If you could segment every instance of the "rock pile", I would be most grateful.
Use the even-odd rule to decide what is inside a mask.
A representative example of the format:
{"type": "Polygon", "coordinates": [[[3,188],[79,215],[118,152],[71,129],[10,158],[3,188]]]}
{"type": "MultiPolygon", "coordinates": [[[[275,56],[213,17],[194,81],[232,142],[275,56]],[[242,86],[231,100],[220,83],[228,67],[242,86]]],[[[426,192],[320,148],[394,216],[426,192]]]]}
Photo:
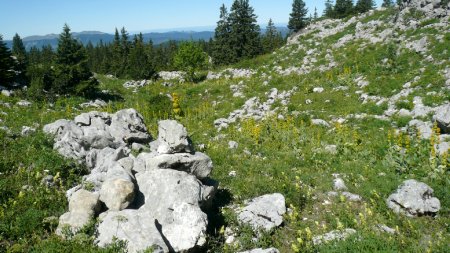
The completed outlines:
{"type": "Polygon", "coordinates": [[[127,241],[128,252],[136,252],[152,248],[162,252],[186,251],[203,245],[206,241],[207,215],[202,211],[210,206],[217,185],[208,178],[213,166],[210,158],[203,153],[195,152],[185,128],[177,122],[172,120],[160,121],[158,126],[159,132],[158,138],[150,144],[151,138],[143,122],[142,116],[133,109],[126,109],[111,115],[106,113],[94,112],[85,113],[76,117],[74,121],[66,120],[59,120],[44,127],[45,132],[55,136],[55,149],[66,157],[73,158],[86,165],[90,170],[90,174],[84,177],[82,184],[71,189],[66,193],[69,200],[69,211],[60,217],[57,233],[64,235],[66,230],[75,233],[99,214],[99,222],[96,241],[100,247],[112,243],[115,238],[127,241]],[[131,154],[129,147],[136,143],[150,145],[150,152],[140,154],[136,157],[131,154]]]}

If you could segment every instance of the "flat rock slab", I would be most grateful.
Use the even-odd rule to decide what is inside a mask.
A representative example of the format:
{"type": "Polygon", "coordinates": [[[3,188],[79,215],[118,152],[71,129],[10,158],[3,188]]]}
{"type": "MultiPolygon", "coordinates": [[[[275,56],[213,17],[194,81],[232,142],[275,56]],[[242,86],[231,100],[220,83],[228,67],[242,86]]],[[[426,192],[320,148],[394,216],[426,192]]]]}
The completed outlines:
{"type": "Polygon", "coordinates": [[[428,215],[435,216],[440,209],[440,202],[438,198],[433,197],[433,189],[426,184],[415,180],[406,180],[400,185],[396,191],[388,197],[387,202],[388,207],[392,209],[395,212],[404,214],[409,217],[415,217],[419,216],[428,215]]]}
{"type": "Polygon", "coordinates": [[[263,230],[268,231],[272,229],[281,225],[283,221],[283,216],[286,212],[285,199],[283,195],[278,193],[273,194],[265,195],[256,198],[249,201],[247,205],[239,212],[238,219],[241,223],[248,224],[255,230],[263,230]]]}

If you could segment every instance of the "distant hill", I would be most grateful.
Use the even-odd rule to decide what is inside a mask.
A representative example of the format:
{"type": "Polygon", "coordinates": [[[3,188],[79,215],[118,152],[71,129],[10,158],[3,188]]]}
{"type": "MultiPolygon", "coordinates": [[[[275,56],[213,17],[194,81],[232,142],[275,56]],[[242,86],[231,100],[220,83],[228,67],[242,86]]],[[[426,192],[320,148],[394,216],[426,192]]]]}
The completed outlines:
{"type": "MultiPolygon", "coordinates": [[[[202,39],[207,41],[214,36],[214,31],[172,31],[168,32],[158,32],[144,33],[143,36],[146,42],[152,40],[155,45],[161,44],[173,40],[177,41],[190,40],[200,40],[202,39]]],[[[74,32],[73,36],[85,45],[89,43],[89,41],[95,45],[102,41],[105,43],[113,42],[114,35],[97,31],[84,31],[82,32],[74,32]]],[[[40,48],[46,45],[50,45],[55,49],[57,46],[59,34],[49,34],[41,36],[40,35],[25,37],[24,36],[23,41],[26,49],[29,50],[34,46],[40,48]]],[[[286,36],[288,32],[287,28],[279,27],[278,29],[282,32],[283,36],[286,36]]],[[[5,40],[8,47],[12,47],[12,40],[5,40]]],[[[261,32],[265,32],[264,28],[261,32]]]]}

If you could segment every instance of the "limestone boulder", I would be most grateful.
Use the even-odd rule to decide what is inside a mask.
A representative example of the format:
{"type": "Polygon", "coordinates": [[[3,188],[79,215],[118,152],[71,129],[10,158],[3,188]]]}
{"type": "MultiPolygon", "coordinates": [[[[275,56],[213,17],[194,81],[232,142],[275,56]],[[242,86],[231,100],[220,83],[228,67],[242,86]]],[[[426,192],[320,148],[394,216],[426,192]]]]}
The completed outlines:
{"type": "Polygon", "coordinates": [[[151,141],[151,137],[146,128],[143,118],[136,110],[132,109],[125,109],[115,113],[111,119],[111,124],[109,128],[109,133],[118,141],[127,144],[132,144],[133,142],[140,143],[148,143],[151,141]]]}
{"type": "Polygon", "coordinates": [[[440,209],[440,202],[438,198],[433,197],[433,189],[426,184],[415,180],[406,180],[401,184],[395,192],[388,197],[387,202],[388,207],[392,209],[395,212],[404,214],[409,217],[415,217],[419,216],[428,215],[435,216],[440,209]]]}
{"type": "Polygon", "coordinates": [[[168,169],[174,170],[183,171],[196,176],[197,178],[202,179],[208,177],[212,170],[213,166],[212,161],[209,156],[199,152],[194,153],[196,154],[183,153],[155,155],[157,154],[142,154],[137,158],[141,158],[145,163],[145,170],[168,169]]]}
{"type": "Polygon", "coordinates": [[[183,125],[174,120],[163,120],[158,123],[158,137],[157,141],[158,145],[157,148],[157,152],[161,154],[188,153],[190,153],[194,151],[186,129],[183,125]]]}

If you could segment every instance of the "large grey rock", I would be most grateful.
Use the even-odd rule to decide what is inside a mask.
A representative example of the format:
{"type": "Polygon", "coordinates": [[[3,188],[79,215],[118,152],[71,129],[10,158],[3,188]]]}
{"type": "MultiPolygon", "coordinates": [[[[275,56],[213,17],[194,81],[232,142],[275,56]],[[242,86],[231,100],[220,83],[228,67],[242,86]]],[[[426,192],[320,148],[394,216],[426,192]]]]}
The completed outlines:
{"type": "Polygon", "coordinates": [[[279,250],[275,248],[261,249],[263,248],[256,248],[258,249],[254,249],[247,251],[243,251],[239,253],[279,253],[279,250]]]}
{"type": "Polygon", "coordinates": [[[283,216],[286,212],[285,200],[284,196],[278,193],[261,196],[251,200],[249,202],[243,209],[239,211],[238,219],[240,223],[248,224],[255,230],[263,230],[268,231],[272,229],[281,225],[283,221],[283,216]]]}
{"type": "Polygon", "coordinates": [[[446,104],[441,106],[436,109],[436,113],[433,118],[437,123],[440,129],[441,129],[441,133],[450,133],[450,104],[446,104]]]}
{"type": "Polygon", "coordinates": [[[388,207],[392,209],[395,212],[404,214],[410,217],[413,217],[425,215],[436,215],[440,208],[440,202],[437,198],[433,197],[433,189],[424,183],[413,180],[405,180],[399,187],[395,192],[388,197],[387,202],[388,207]]]}
{"type": "Polygon", "coordinates": [[[175,170],[184,171],[196,176],[197,178],[202,179],[208,177],[211,172],[213,167],[212,160],[206,155],[197,151],[195,154],[184,153],[174,154],[161,154],[163,155],[144,153],[142,153],[137,157],[145,161],[145,170],[166,169],[170,169],[175,170]]]}
{"type": "Polygon", "coordinates": [[[72,194],[69,200],[69,211],[61,216],[59,220],[59,224],[56,233],[62,236],[67,228],[70,232],[75,233],[89,223],[89,222],[100,209],[99,193],[92,193],[88,191],[82,189],[72,194]]]}
{"type": "Polygon", "coordinates": [[[139,204],[146,204],[140,208],[145,209],[152,213],[155,216],[159,218],[163,217],[167,210],[173,209],[173,203],[187,203],[193,205],[200,205],[209,200],[214,192],[211,187],[205,186],[194,176],[181,171],[169,170],[152,170],[144,173],[140,173],[136,174],[136,179],[139,186],[139,190],[144,197],[139,204]]]}
{"type": "Polygon", "coordinates": [[[147,129],[144,123],[143,118],[135,109],[125,109],[120,111],[119,111],[112,115],[111,122],[109,129],[110,134],[118,141],[128,144],[130,144],[134,142],[139,143],[147,143],[151,141],[151,137],[148,133],[147,129]]]}
{"type": "Polygon", "coordinates": [[[409,127],[416,128],[416,130],[420,133],[420,137],[423,139],[430,139],[433,133],[432,126],[431,122],[425,122],[418,120],[414,119],[409,122],[409,127]]]}
{"type": "Polygon", "coordinates": [[[313,237],[313,243],[314,245],[318,245],[332,241],[339,240],[344,240],[348,238],[350,236],[356,233],[356,230],[346,228],[348,229],[340,230],[334,230],[328,233],[318,236],[313,237]]]}
{"type": "Polygon", "coordinates": [[[186,128],[175,120],[162,120],[164,121],[159,121],[158,126],[158,137],[157,141],[158,143],[157,152],[161,154],[188,153],[193,152],[193,148],[190,142],[187,132],[186,128]]]}
{"type": "Polygon", "coordinates": [[[157,226],[157,220],[138,210],[127,209],[119,212],[117,211],[110,211],[101,215],[100,216],[100,223],[98,227],[98,231],[97,242],[98,246],[103,247],[113,242],[114,238],[127,241],[127,248],[130,253],[141,251],[143,251],[155,245],[163,248],[163,252],[170,252],[163,238],[160,230],[157,226]]]}

